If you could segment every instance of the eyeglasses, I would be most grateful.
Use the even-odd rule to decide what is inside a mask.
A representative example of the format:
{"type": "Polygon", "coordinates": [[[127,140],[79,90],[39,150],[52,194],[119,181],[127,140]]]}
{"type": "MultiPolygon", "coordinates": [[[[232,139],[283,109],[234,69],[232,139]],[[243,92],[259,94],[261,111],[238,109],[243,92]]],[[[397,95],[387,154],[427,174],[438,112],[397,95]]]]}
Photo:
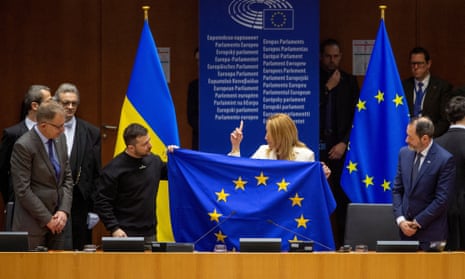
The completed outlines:
{"type": "Polygon", "coordinates": [[[65,107],[69,106],[70,105],[73,107],[75,107],[79,105],[80,104],[76,101],[72,102],[74,101],[64,101],[60,103],[65,107]]]}
{"type": "Polygon", "coordinates": [[[418,62],[412,61],[414,62],[410,62],[411,67],[420,67],[425,65],[427,63],[423,61],[418,62]]]}
{"type": "Polygon", "coordinates": [[[60,125],[57,125],[50,122],[44,122],[42,123],[48,124],[59,130],[63,129],[64,127],[64,123],[60,125]]]}

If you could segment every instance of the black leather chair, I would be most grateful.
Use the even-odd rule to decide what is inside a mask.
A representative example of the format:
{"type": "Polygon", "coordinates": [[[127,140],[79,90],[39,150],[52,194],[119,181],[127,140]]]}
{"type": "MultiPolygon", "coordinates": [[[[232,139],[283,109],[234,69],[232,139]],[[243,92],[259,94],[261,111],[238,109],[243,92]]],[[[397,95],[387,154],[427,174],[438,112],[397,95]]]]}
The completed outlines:
{"type": "Polygon", "coordinates": [[[348,205],[345,230],[344,245],[350,245],[354,250],[356,245],[367,245],[370,251],[376,251],[376,242],[379,240],[400,240],[399,231],[398,227],[395,221],[392,208],[392,204],[362,204],[352,203],[348,205]]]}

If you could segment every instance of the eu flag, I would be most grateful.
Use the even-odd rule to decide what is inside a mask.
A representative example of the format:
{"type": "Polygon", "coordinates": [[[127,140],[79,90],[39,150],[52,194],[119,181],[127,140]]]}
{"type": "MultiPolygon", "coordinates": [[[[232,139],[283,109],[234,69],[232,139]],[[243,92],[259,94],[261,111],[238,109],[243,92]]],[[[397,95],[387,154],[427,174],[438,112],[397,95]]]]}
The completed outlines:
{"type": "Polygon", "coordinates": [[[408,122],[408,109],[395,60],[383,20],[381,20],[380,25],[362,89],[360,94],[360,98],[356,106],[352,131],[341,180],[342,187],[351,201],[359,203],[388,203],[392,201],[391,192],[396,170],[398,150],[405,144],[406,129],[408,122]]]}
{"type": "MultiPolygon", "coordinates": [[[[178,134],[175,110],[162,68],[155,43],[147,19],[145,19],[143,28],[126,96],[122,107],[115,150],[115,156],[125,149],[125,144],[123,138],[123,131],[130,123],[138,123],[144,126],[149,130],[152,146],[152,152],[159,155],[165,162],[167,160],[166,151],[166,147],[171,144],[179,145],[179,138],[178,134]]],[[[158,232],[158,240],[168,241],[173,239],[170,222],[168,204],[167,181],[160,183],[157,200],[158,232]]]]}
{"type": "Polygon", "coordinates": [[[294,30],[294,9],[263,9],[263,25],[265,30],[294,30]]]}
{"type": "Polygon", "coordinates": [[[173,153],[168,154],[168,162],[170,190],[170,207],[174,237],[177,242],[194,242],[197,251],[212,251],[216,243],[226,244],[228,250],[239,249],[239,238],[244,237],[261,238],[265,237],[282,238],[282,251],[287,251],[292,241],[315,240],[314,250],[334,250],[333,236],[329,217],[336,205],[333,197],[319,162],[296,162],[273,160],[262,160],[232,157],[180,149],[176,149],[173,153]]]}

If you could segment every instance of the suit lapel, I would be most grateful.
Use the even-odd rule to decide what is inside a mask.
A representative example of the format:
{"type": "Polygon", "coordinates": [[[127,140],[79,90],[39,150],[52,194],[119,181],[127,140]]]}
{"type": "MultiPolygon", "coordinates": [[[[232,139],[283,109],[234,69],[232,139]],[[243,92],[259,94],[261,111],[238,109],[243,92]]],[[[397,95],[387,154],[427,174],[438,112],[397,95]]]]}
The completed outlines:
{"type": "Polygon", "coordinates": [[[34,129],[32,129],[33,133],[33,137],[32,138],[34,142],[34,144],[37,148],[38,151],[39,149],[39,153],[45,163],[46,164],[49,171],[52,176],[55,177],[55,171],[51,162],[50,161],[47,151],[40,137],[34,129]]]}
{"type": "Polygon", "coordinates": [[[434,143],[433,143],[421,166],[416,179],[413,181],[412,185],[412,191],[410,192],[413,192],[422,176],[428,173],[429,173],[429,169],[431,166],[431,162],[434,160],[436,152],[436,148],[434,143]]]}
{"type": "Polygon", "coordinates": [[[85,128],[80,120],[76,118],[76,125],[74,138],[72,152],[71,150],[70,161],[71,168],[72,170],[73,178],[76,179],[75,175],[76,175],[82,163],[83,157],[85,155],[83,151],[81,150],[85,150],[86,135],[85,128]]]}

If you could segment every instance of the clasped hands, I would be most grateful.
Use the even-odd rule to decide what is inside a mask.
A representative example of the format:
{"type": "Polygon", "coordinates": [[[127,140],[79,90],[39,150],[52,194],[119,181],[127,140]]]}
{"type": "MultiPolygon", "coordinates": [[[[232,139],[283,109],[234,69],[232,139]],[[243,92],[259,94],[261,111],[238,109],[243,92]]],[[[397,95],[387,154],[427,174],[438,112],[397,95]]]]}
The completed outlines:
{"type": "Polygon", "coordinates": [[[403,234],[409,237],[414,235],[417,231],[420,228],[418,223],[415,221],[409,221],[405,220],[407,221],[402,221],[399,225],[400,229],[402,230],[403,234]]]}
{"type": "Polygon", "coordinates": [[[63,230],[67,222],[67,214],[63,211],[57,211],[52,217],[50,221],[47,224],[48,229],[54,234],[61,233],[63,230]]]}

